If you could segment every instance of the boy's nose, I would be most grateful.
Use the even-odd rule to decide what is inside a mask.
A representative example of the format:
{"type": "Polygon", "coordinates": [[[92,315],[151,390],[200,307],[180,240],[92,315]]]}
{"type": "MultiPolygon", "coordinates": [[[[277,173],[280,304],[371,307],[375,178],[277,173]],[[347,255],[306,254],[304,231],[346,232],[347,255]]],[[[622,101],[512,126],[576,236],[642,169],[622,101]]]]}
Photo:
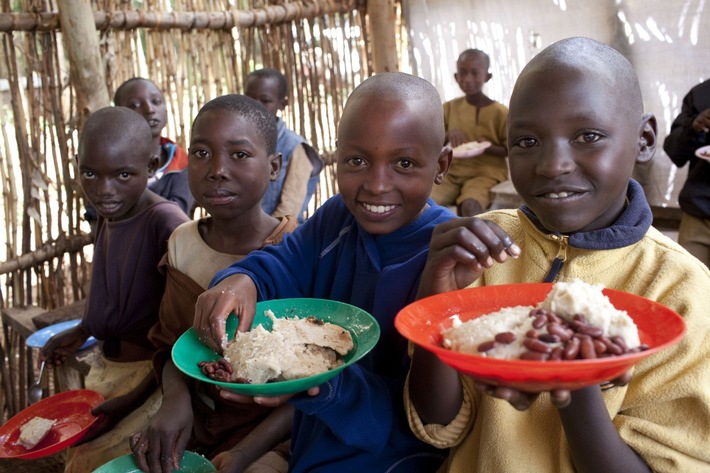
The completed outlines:
{"type": "Polygon", "coordinates": [[[384,166],[380,167],[373,167],[365,180],[364,185],[365,189],[374,194],[382,194],[390,191],[392,187],[392,178],[390,174],[390,170],[384,166]]]}
{"type": "Polygon", "coordinates": [[[575,167],[575,163],[569,143],[561,143],[559,144],[552,144],[544,147],[542,151],[542,156],[538,163],[537,169],[539,174],[551,178],[571,172],[575,167]]]}
{"type": "Polygon", "coordinates": [[[210,161],[209,173],[208,178],[213,179],[226,179],[227,177],[226,165],[229,158],[230,157],[226,157],[218,155],[214,155],[210,161]]]}

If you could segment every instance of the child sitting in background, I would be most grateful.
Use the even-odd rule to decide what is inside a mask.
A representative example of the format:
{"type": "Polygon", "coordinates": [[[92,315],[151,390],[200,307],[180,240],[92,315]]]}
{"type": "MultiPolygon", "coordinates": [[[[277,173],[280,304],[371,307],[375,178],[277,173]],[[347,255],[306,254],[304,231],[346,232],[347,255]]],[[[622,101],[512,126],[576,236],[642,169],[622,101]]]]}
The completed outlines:
{"type": "Polygon", "coordinates": [[[435,88],[425,80],[401,73],[384,73],[368,78],[348,97],[338,131],[337,156],[339,194],[330,199],[280,244],[253,252],[246,258],[216,275],[210,289],[198,297],[194,324],[198,335],[214,350],[221,352],[227,314],[233,311],[239,316],[239,331],[250,330],[257,300],[303,297],[323,298],[349,303],[370,312],[379,322],[382,336],[373,351],[323,385],[296,396],[247,398],[222,390],[222,397],[265,405],[279,405],[287,400],[296,409],[292,431],[289,472],[352,472],[431,473],[441,464],[443,454],[415,439],[408,427],[402,402],[404,382],[408,366],[407,345],[394,329],[394,315],[415,297],[433,226],[454,216],[428,198],[433,184],[440,183],[451,161],[451,149],[444,144],[444,130],[440,98],[435,88]]]}
{"type": "Polygon", "coordinates": [[[710,451],[707,447],[710,418],[710,324],[705,296],[710,286],[710,272],[699,261],[651,226],[652,214],[640,185],[630,178],[635,164],[651,161],[657,145],[656,119],[644,113],[640,88],[632,65],[613,48],[586,38],[571,38],[552,44],[533,58],[520,74],[511,97],[508,138],[511,179],[526,205],[517,210],[502,210],[442,224],[435,230],[427,265],[422,276],[419,297],[471,286],[580,280],[643,296],[668,306],[683,316],[688,330],[684,340],[637,363],[627,386],[628,376],[614,384],[595,385],[570,392],[526,393],[501,386],[489,386],[457,373],[428,352],[415,346],[408,387],[410,424],[417,436],[433,445],[452,450],[443,471],[499,473],[540,472],[710,472],[710,451]]]}
{"type": "Polygon", "coordinates": [[[158,262],[167,249],[167,241],[173,230],[188,219],[177,205],[148,190],[146,182],[157,166],[157,159],[152,153],[149,126],[143,118],[124,107],[107,107],[97,111],[89,117],[81,133],[78,152],[79,181],[86,197],[99,214],[95,238],[91,282],[84,314],[80,324],[51,338],[42,350],[42,357],[51,365],[61,364],[80,347],[90,335],[99,340],[103,357],[98,364],[91,367],[84,386],[102,394],[107,401],[93,409],[93,414],[102,417],[99,427],[82,439],[83,444],[69,450],[66,472],[85,473],[120,455],[129,453],[128,436],[144,426],[146,421],[158,408],[160,399],[151,360],[155,348],[147,338],[148,330],[158,321],[158,311],[165,284],[165,277],[158,272],[158,262]]]}
{"type": "Polygon", "coordinates": [[[289,215],[296,217],[299,223],[303,223],[308,205],[319,183],[319,176],[324,164],[316,150],[307,143],[305,139],[287,128],[284,122],[278,115],[288,104],[288,82],[285,76],[277,70],[266,68],[251,72],[247,77],[244,94],[262,103],[276,118],[278,133],[277,150],[282,156],[282,166],[276,179],[271,182],[262,201],[263,210],[274,217],[289,215]]]}
{"type": "MultiPolygon", "coordinates": [[[[184,150],[167,137],[160,136],[167,123],[167,111],[163,94],[153,82],[144,78],[134,77],[121,84],[115,92],[113,100],[115,106],[126,107],[142,115],[149,125],[151,132],[150,145],[151,153],[158,157],[158,166],[148,180],[149,189],[168,200],[176,202],[187,216],[191,216],[194,204],[194,200],[190,192],[187,177],[187,155],[184,150]]],[[[85,219],[91,224],[93,231],[97,218],[96,211],[90,203],[86,207],[85,219]]]]}
{"type": "MultiPolygon", "coordinates": [[[[159,267],[167,274],[167,283],[160,310],[160,322],[150,330],[149,337],[158,349],[154,359],[155,370],[164,388],[162,405],[146,430],[131,439],[132,447],[138,466],[148,472],[171,472],[179,467],[182,455],[186,448],[211,458],[223,451],[233,447],[253,431],[252,439],[261,443],[238,446],[244,455],[215,460],[217,466],[230,466],[227,471],[242,471],[250,463],[289,437],[292,411],[288,405],[277,409],[226,402],[219,397],[214,386],[191,380],[178,371],[169,356],[177,338],[193,325],[195,303],[216,272],[243,258],[251,251],[280,241],[284,234],[298,226],[294,217],[272,218],[261,209],[261,199],[269,183],[278,173],[281,158],[276,151],[276,125],[271,114],[258,102],[242,95],[226,95],[212,100],[202,107],[192,125],[188,170],[190,187],[197,203],[208,212],[209,217],[184,223],[173,232],[168,243],[168,250],[159,267]]],[[[286,471],[288,449],[287,444],[282,457],[275,456],[277,470],[286,471]]]]}
{"type": "Polygon", "coordinates": [[[507,154],[506,141],[507,109],[504,105],[489,98],[483,92],[483,86],[493,77],[489,71],[490,60],[487,54],[477,49],[468,49],[460,54],[456,63],[457,71],[454,76],[465,96],[454,99],[444,103],[444,116],[448,142],[455,147],[470,141],[487,141],[491,144],[482,154],[468,158],[455,158],[450,170],[441,186],[436,187],[432,193],[432,199],[441,205],[457,205],[460,215],[473,216],[488,208],[490,204],[490,189],[508,178],[508,170],[505,158],[507,154]]]}

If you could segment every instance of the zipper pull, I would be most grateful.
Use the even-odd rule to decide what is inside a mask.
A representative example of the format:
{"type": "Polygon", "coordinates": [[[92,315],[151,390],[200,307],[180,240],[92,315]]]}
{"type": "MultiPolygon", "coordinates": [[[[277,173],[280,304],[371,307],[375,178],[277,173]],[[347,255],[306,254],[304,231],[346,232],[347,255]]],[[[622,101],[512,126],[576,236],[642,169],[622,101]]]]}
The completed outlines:
{"type": "Polygon", "coordinates": [[[558,241],[560,245],[556,256],[552,263],[551,267],[544,279],[543,282],[553,282],[560,271],[567,258],[569,236],[560,235],[549,235],[552,240],[558,241]]]}

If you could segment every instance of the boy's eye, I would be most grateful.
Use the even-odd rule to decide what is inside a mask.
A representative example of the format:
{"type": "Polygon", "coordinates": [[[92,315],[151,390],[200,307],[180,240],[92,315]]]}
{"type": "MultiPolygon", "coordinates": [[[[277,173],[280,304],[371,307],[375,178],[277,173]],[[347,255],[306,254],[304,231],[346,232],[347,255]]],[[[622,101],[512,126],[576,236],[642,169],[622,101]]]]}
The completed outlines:
{"type": "Polygon", "coordinates": [[[83,171],[81,174],[81,176],[85,179],[93,179],[95,178],[95,174],[91,171],[83,171]]]}
{"type": "Polygon", "coordinates": [[[395,165],[396,167],[404,169],[412,169],[415,165],[413,161],[409,159],[405,158],[403,158],[396,161],[395,165]]]}
{"type": "Polygon", "coordinates": [[[232,152],[231,157],[233,159],[242,160],[248,158],[249,156],[248,154],[243,151],[232,152]]]}
{"type": "Polygon", "coordinates": [[[155,105],[160,105],[164,102],[160,99],[156,98],[157,99],[153,99],[152,103],[155,105]]]}
{"type": "Polygon", "coordinates": [[[124,181],[130,179],[131,175],[129,172],[124,171],[124,172],[119,173],[118,178],[119,180],[123,180],[124,181]]]}
{"type": "Polygon", "coordinates": [[[359,157],[351,157],[346,160],[346,162],[349,166],[354,167],[360,167],[365,166],[366,162],[363,158],[359,157]]]}
{"type": "Polygon", "coordinates": [[[594,143],[598,141],[602,138],[602,135],[596,132],[585,132],[579,134],[574,141],[580,143],[585,144],[594,143]]]}
{"type": "Polygon", "coordinates": [[[522,137],[512,141],[513,146],[516,146],[522,148],[529,148],[533,147],[537,145],[537,140],[533,138],[529,137],[522,137]]]}
{"type": "Polygon", "coordinates": [[[209,153],[207,150],[201,149],[190,149],[189,151],[189,155],[195,157],[199,159],[204,159],[209,157],[209,153]]]}

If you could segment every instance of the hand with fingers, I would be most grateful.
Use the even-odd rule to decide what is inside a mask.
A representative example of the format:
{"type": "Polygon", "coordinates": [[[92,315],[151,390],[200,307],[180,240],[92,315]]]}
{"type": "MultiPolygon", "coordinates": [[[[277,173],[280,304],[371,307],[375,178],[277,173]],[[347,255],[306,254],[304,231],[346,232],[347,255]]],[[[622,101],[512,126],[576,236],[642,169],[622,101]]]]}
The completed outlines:
{"type": "MultiPolygon", "coordinates": [[[[522,411],[527,410],[534,401],[539,396],[540,392],[525,392],[501,385],[497,386],[479,382],[474,379],[474,388],[481,393],[506,401],[512,405],[517,410],[522,411]]],[[[563,409],[569,407],[572,399],[572,391],[563,389],[550,391],[550,400],[555,407],[559,409],[563,409]]],[[[624,386],[630,382],[632,372],[628,371],[619,377],[608,383],[618,386],[624,386]]],[[[584,389],[599,390],[598,386],[591,386],[584,389]]]]}
{"type": "Polygon", "coordinates": [[[192,432],[193,418],[193,412],[189,400],[187,406],[180,408],[174,408],[160,409],[151,420],[149,425],[144,431],[133,434],[130,439],[129,443],[137,465],[143,471],[149,473],[169,473],[180,469],[180,464],[192,432]]]}
{"type": "MultiPolygon", "coordinates": [[[[235,393],[225,389],[220,389],[220,397],[228,401],[246,404],[256,404],[267,407],[277,407],[284,404],[296,394],[292,394],[279,396],[262,396],[254,397],[235,393]]],[[[317,396],[320,392],[320,388],[317,385],[304,392],[310,396],[317,396]]]]}
{"type": "Polygon", "coordinates": [[[517,258],[521,251],[508,235],[494,223],[475,217],[453,219],[437,226],[433,233],[426,265],[423,271],[419,289],[418,298],[459,289],[466,287],[480,277],[485,269],[493,266],[495,262],[504,263],[509,257],[517,258]]]}
{"type": "Polygon", "coordinates": [[[194,329],[200,341],[204,343],[211,349],[219,354],[223,354],[227,344],[226,321],[229,314],[233,312],[239,319],[238,330],[245,333],[251,329],[254,316],[257,296],[256,291],[256,286],[249,276],[242,274],[236,274],[225,279],[199,296],[195,308],[195,316],[193,324],[194,329]]]}
{"type": "Polygon", "coordinates": [[[82,327],[80,324],[72,328],[54,335],[46,342],[41,351],[40,356],[40,360],[45,360],[48,365],[53,366],[58,366],[62,364],[80,348],[90,335],[82,327]]]}

